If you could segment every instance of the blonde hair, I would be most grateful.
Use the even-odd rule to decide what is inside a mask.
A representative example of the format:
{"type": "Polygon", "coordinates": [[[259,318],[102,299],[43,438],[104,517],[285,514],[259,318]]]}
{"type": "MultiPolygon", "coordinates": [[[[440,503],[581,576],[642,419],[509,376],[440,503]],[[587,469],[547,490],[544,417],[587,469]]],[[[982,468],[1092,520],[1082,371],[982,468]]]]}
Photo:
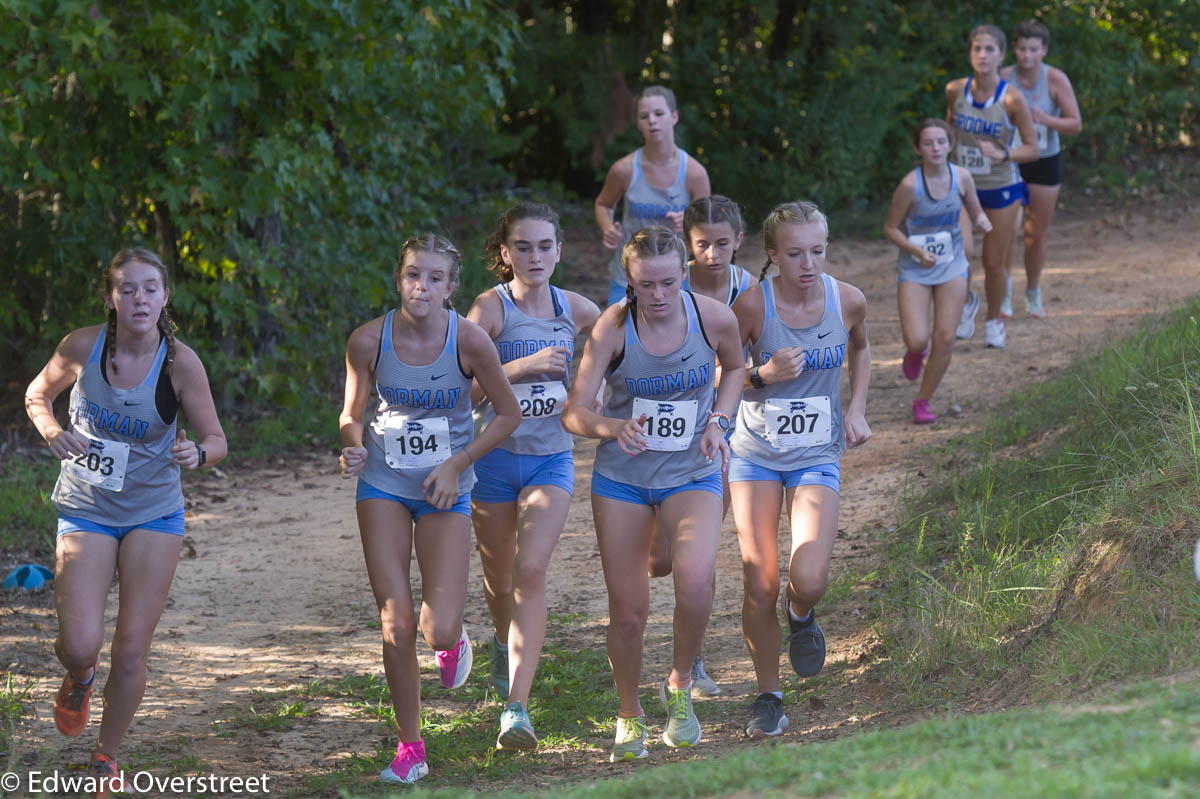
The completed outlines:
{"type": "MultiPolygon", "coordinates": [[[[816,204],[809,201],[795,201],[776,206],[765,219],[763,225],[764,248],[770,252],[776,249],[776,234],[781,226],[789,224],[799,225],[813,223],[822,225],[825,237],[828,238],[828,222],[826,216],[821,212],[816,204]]],[[[760,281],[764,280],[771,265],[771,259],[769,253],[765,264],[760,273],[760,281]]]]}
{"type": "MultiPolygon", "coordinates": [[[[143,263],[156,269],[159,273],[164,292],[169,292],[168,272],[158,255],[147,248],[140,246],[123,248],[113,256],[103,273],[104,283],[104,297],[109,296],[118,284],[117,272],[130,263],[143,263]]],[[[175,356],[175,325],[169,316],[167,305],[164,304],[157,322],[157,329],[166,341],[166,368],[169,375],[175,356]]],[[[109,361],[115,375],[118,369],[115,359],[115,342],[117,330],[117,313],[115,308],[109,308],[104,355],[109,361]]]]}
{"type": "Polygon", "coordinates": [[[397,264],[394,276],[398,287],[400,282],[406,256],[410,253],[423,252],[447,256],[451,265],[449,280],[451,286],[444,300],[444,307],[448,309],[454,308],[449,298],[458,285],[461,272],[461,256],[454,244],[444,237],[430,232],[425,232],[409,238],[404,243],[397,264]]]}
{"type": "Polygon", "coordinates": [[[634,292],[630,270],[630,262],[636,259],[668,255],[674,255],[678,258],[681,272],[686,268],[686,251],[683,241],[672,229],[659,225],[651,225],[637,231],[623,247],[620,256],[620,261],[626,276],[626,303],[618,312],[616,321],[617,327],[624,323],[634,296],[634,292]]]}
{"type": "Polygon", "coordinates": [[[673,112],[677,111],[677,103],[675,95],[669,88],[659,85],[653,85],[644,88],[635,98],[634,109],[635,117],[638,111],[638,104],[644,99],[651,97],[662,97],[666,102],[669,110],[673,112]]]}
{"type": "Polygon", "coordinates": [[[501,245],[507,245],[515,225],[519,222],[527,220],[547,221],[554,226],[556,243],[561,244],[563,239],[559,216],[552,208],[545,204],[523,201],[507,210],[498,218],[496,227],[488,237],[485,246],[485,258],[489,261],[487,268],[495,273],[502,282],[512,281],[514,273],[512,267],[504,262],[501,253],[501,245]]]}

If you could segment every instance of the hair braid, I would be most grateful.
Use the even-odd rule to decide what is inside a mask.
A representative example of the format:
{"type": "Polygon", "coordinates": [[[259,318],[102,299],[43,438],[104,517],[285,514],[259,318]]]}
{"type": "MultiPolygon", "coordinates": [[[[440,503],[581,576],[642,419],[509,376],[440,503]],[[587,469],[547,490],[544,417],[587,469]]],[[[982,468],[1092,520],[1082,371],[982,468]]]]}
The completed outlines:
{"type": "Polygon", "coordinates": [[[118,368],[115,359],[115,342],[117,330],[117,313],[115,309],[109,309],[104,352],[104,357],[108,358],[113,370],[113,374],[117,374],[118,368]]]}
{"type": "Polygon", "coordinates": [[[176,341],[175,334],[176,325],[170,318],[167,307],[164,304],[157,322],[157,328],[166,341],[167,350],[165,368],[170,375],[173,362],[175,358],[176,341]]]}

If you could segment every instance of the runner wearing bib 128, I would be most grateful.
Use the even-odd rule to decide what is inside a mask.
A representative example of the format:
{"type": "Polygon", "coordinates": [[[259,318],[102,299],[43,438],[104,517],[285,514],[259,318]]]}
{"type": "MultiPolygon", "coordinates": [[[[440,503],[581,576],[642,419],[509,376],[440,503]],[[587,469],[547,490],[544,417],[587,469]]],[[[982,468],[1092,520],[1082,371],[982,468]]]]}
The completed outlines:
{"type": "Polygon", "coordinates": [[[416,652],[417,626],[432,649],[443,686],[457,688],[464,684],[470,673],[472,650],[463,619],[469,560],[470,526],[470,491],[475,480],[471,464],[515,430],[521,415],[490,339],[477,325],[458,316],[448,302],[462,269],[460,256],[450,241],[427,233],[404,243],[395,276],[401,307],[358,327],[348,340],[345,402],[340,419],[342,449],[340,464],[343,478],[358,477],[356,508],[367,571],[380,616],[384,664],[400,741],[394,758],[379,774],[384,783],[411,784],[428,773],[420,723],[420,678],[416,652]],[[489,427],[472,441],[471,386],[474,378],[491,398],[496,415],[489,427]],[[418,619],[409,579],[413,548],[421,573],[421,607],[418,619]]]}
{"type": "Polygon", "coordinates": [[[662,740],[671,747],[696,745],[703,735],[691,703],[691,674],[711,611],[713,578],[720,525],[722,472],[729,452],[724,434],[740,391],[744,364],[733,313],[719,301],[680,291],[685,272],[685,245],[671,230],[658,226],[637,231],[621,253],[634,298],[627,304],[607,308],[591,331],[562,423],[573,433],[599,439],[592,481],[592,506],[609,601],[608,654],[621,703],[611,761],[645,758],[646,725],[638,694],[649,599],[648,557],[656,523],[664,530],[670,543],[675,591],[674,646],[665,691],[668,719],[662,740]],[[591,407],[605,374],[612,392],[602,414],[591,407]],[[716,359],[724,373],[719,389],[714,392],[716,359]]]}
{"type": "Polygon", "coordinates": [[[865,299],[860,290],[823,274],[829,232],[825,217],[812,202],[795,202],[776,207],[764,223],[764,244],[768,257],[760,283],[743,294],[733,307],[752,362],[733,437],[729,482],[744,574],[743,629],[755,667],[758,693],[743,731],[751,739],[780,735],[788,726],[779,683],[779,631],[777,613],[780,583],[777,535],[785,500],[792,534],[785,605],[789,624],[789,658],[795,672],[804,678],[821,672],[825,657],[825,637],[813,610],[828,586],[831,553],[836,535],[840,493],[840,456],[846,447],[864,443],[872,434],[864,416],[870,368],[865,299]],[[838,387],[843,365],[849,365],[851,397],[844,415],[838,387]],[[772,264],[778,268],[778,276],[765,277],[772,264]]]}
{"type": "MultiPolygon", "coordinates": [[[[561,228],[557,214],[546,205],[523,202],[503,213],[485,249],[491,268],[504,283],[479,295],[468,316],[492,337],[523,414],[519,428],[475,465],[479,480],[472,493],[473,523],[483,566],[485,594],[493,622],[491,679],[498,696],[507,703],[500,720],[497,748],[534,749],[538,742],[527,709],[532,681],[544,639],[547,618],[546,583],[548,563],[565,523],[574,486],[573,440],[560,423],[566,405],[568,378],[577,335],[590,329],[600,312],[594,303],[580,295],[549,285],[561,252],[561,228]]],[[[485,421],[489,425],[495,413],[485,404],[485,421]]],[[[482,389],[476,385],[473,400],[482,400],[482,389]]]]}
{"type": "MultiPolygon", "coordinates": [[[[1015,221],[1021,202],[1027,199],[1027,191],[1018,174],[1015,164],[1035,160],[1037,151],[1029,109],[1020,91],[1010,91],[998,71],[1004,59],[1006,45],[1003,32],[991,25],[981,25],[971,31],[969,50],[973,76],[950,81],[946,87],[948,121],[957,133],[953,162],[970,172],[976,183],[978,197],[992,224],[992,230],[984,235],[982,256],[987,304],[985,330],[987,347],[1002,348],[1006,345],[1005,328],[1001,314],[1006,282],[1006,269],[1015,221]],[[1023,145],[1012,147],[1014,132],[1019,132],[1023,145]]],[[[963,319],[962,332],[974,334],[973,319],[963,319]]],[[[978,305],[972,296],[966,307],[977,310],[978,305]]]]}
{"type": "Polygon", "coordinates": [[[70,332],[26,391],[26,406],[32,422],[63,465],[51,499],[59,510],[55,586],[59,628],[54,650],[67,671],[53,705],[58,731],[73,738],[85,733],[103,640],[106,599],[115,574],[119,582],[119,603],[100,730],[87,774],[113,793],[124,788],[115,757],[145,691],[147,654],[178,562],[185,522],[179,470],[219,462],[228,450],[202,363],[194,352],[176,339],[166,309],[169,293],[166,268],[155,253],[137,246],[116,253],[104,273],[104,300],[109,312],[109,323],[70,332]],[[54,418],[53,400],[70,386],[69,428],[63,429],[54,418]],[[176,421],[181,410],[198,435],[191,441],[176,421]]]}

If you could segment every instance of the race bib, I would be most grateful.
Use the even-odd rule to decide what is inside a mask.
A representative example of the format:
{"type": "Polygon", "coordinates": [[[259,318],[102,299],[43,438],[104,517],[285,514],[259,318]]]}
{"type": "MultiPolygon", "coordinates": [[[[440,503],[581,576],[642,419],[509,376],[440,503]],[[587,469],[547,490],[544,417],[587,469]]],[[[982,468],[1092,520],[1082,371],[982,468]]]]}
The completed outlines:
{"type": "Polygon", "coordinates": [[[564,408],[568,390],[560,380],[555,382],[514,384],[512,388],[521,409],[522,419],[535,419],[561,415],[564,408]]]}
{"type": "Polygon", "coordinates": [[[402,416],[388,416],[383,427],[385,458],[387,465],[394,469],[427,468],[443,462],[451,457],[451,451],[449,425],[447,417],[430,417],[411,420],[402,416]]]}
{"type": "Polygon", "coordinates": [[[909,241],[922,249],[934,254],[936,258],[935,265],[944,265],[953,261],[954,257],[952,234],[948,231],[939,231],[935,233],[910,235],[909,241]]]}
{"type": "Polygon", "coordinates": [[[992,164],[990,158],[984,155],[979,148],[966,145],[958,145],[958,163],[973,175],[985,175],[990,173],[992,164]]]}
{"type": "Polygon", "coordinates": [[[1049,131],[1047,126],[1043,124],[1034,123],[1034,128],[1036,135],[1039,151],[1040,152],[1046,150],[1048,145],[1049,131]]]}
{"type": "Polygon", "coordinates": [[[103,489],[118,492],[122,491],[128,463],[130,444],[105,440],[91,436],[82,430],[76,429],[77,434],[87,439],[89,443],[88,452],[83,455],[72,456],[62,461],[62,470],[78,479],[103,489]]]}
{"type": "Polygon", "coordinates": [[[774,448],[782,450],[814,447],[829,444],[832,437],[832,421],[830,396],[816,396],[799,399],[768,399],[765,403],[765,418],[767,429],[767,440],[774,448]]]}
{"type": "Polygon", "coordinates": [[[688,449],[692,442],[698,405],[698,400],[678,401],[659,401],[640,397],[634,398],[632,414],[635,420],[645,414],[644,435],[649,450],[660,451],[682,451],[688,449]]]}

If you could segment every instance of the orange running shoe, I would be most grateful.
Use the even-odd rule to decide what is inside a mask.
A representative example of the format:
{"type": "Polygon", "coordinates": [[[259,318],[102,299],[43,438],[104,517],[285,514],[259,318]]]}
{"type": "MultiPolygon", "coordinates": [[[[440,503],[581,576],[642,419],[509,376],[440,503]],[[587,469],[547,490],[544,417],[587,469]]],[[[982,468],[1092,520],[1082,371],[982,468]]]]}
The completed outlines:
{"type": "Polygon", "coordinates": [[[114,759],[103,753],[95,753],[92,758],[87,769],[87,777],[96,780],[94,798],[99,799],[105,799],[112,794],[128,792],[117,763],[114,759]]]}
{"type": "Polygon", "coordinates": [[[54,716],[57,729],[63,734],[70,737],[78,737],[83,733],[88,721],[90,698],[95,681],[96,668],[94,665],[92,680],[86,685],[80,685],[68,670],[56,696],[54,707],[54,716]]]}

